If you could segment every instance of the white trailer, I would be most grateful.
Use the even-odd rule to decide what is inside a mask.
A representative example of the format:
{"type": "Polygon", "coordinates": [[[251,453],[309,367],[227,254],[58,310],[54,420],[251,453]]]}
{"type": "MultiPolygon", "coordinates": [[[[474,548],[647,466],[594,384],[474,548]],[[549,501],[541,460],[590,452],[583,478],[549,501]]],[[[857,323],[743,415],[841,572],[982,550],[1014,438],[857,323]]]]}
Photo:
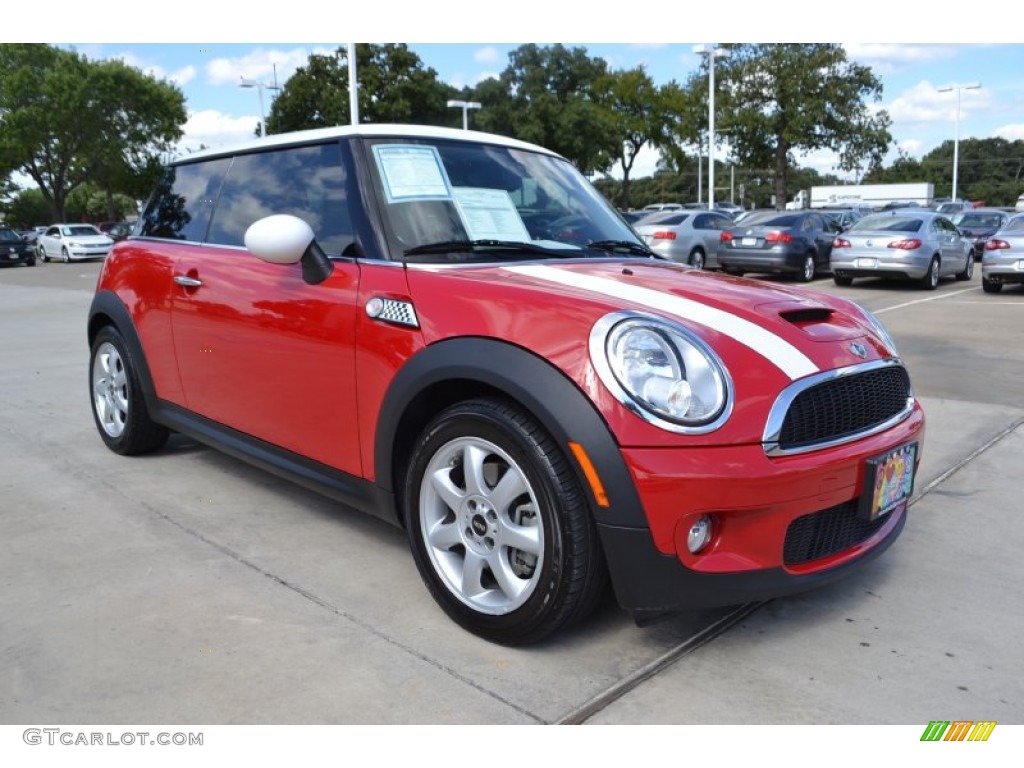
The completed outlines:
{"type": "Polygon", "coordinates": [[[934,184],[921,182],[915,183],[854,185],[816,186],[809,190],[800,190],[791,202],[786,205],[787,210],[795,210],[809,207],[816,208],[847,206],[868,206],[878,209],[890,203],[901,203],[912,202],[924,207],[932,205],[934,200],[934,184]]]}

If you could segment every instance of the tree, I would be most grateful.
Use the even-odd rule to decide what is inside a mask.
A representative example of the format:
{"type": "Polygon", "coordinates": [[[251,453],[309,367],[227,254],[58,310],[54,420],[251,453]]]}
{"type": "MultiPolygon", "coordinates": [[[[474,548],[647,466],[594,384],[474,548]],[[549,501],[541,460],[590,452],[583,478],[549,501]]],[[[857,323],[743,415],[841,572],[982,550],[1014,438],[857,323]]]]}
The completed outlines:
{"type": "Polygon", "coordinates": [[[635,69],[616,71],[604,76],[594,84],[602,103],[608,108],[612,124],[622,141],[616,156],[622,173],[622,182],[618,206],[628,209],[631,204],[631,186],[630,175],[637,155],[646,145],[662,145],[666,143],[678,109],[679,93],[674,81],[664,89],[659,89],[641,66],[635,69]]]}
{"type": "Polygon", "coordinates": [[[51,213],[44,197],[37,188],[23,190],[17,193],[7,205],[5,210],[7,223],[19,229],[26,229],[36,226],[44,226],[51,223],[51,213]]]}
{"type": "Polygon", "coordinates": [[[34,180],[51,210],[52,220],[64,220],[68,194],[88,180],[99,182],[110,196],[121,191],[132,193],[150,184],[160,154],[168,153],[182,133],[181,127],[187,119],[182,92],[173,84],[150,77],[119,61],[92,62],[74,52],[39,44],[0,44],[0,174],[19,170],[34,180]]]}
{"type": "MultiPolygon", "coordinates": [[[[729,47],[731,56],[716,63],[716,78],[721,89],[716,95],[716,122],[728,135],[737,160],[744,166],[773,169],[776,204],[782,206],[787,200],[789,170],[797,151],[831,150],[839,155],[838,170],[848,171],[879,164],[892,139],[888,129],[892,121],[885,111],[871,112],[866,101],[880,101],[883,86],[868,67],[849,62],[842,47],[834,44],[743,44],[729,47]]],[[[703,106],[705,125],[707,112],[708,63],[705,59],[699,72],[692,76],[687,87],[703,106]]]]}
{"type": "MultiPolygon", "coordinates": [[[[357,44],[356,49],[356,70],[359,86],[359,119],[361,123],[407,123],[442,125],[450,123],[453,113],[445,106],[456,90],[441,82],[434,69],[425,67],[421,59],[404,44],[357,44]]],[[[311,54],[305,67],[300,67],[285,84],[273,103],[267,121],[267,132],[274,133],[349,124],[351,120],[348,84],[348,51],[340,46],[332,55],[311,54]]]]}
{"type": "Polygon", "coordinates": [[[482,104],[477,123],[485,130],[513,137],[543,146],[568,158],[585,174],[607,170],[622,151],[622,137],[606,102],[607,92],[601,87],[611,82],[603,79],[610,73],[604,59],[590,58],[583,48],[567,48],[559,43],[548,48],[526,43],[509,54],[509,64],[499,77],[480,83],[475,90],[477,99],[482,104]]]}

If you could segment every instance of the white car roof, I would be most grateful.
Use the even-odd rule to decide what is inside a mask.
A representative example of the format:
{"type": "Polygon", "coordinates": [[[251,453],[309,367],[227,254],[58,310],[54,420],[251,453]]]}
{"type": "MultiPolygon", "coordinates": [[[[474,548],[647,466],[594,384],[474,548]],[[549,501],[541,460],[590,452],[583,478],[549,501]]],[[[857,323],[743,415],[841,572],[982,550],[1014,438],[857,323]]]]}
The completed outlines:
{"type": "Polygon", "coordinates": [[[372,137],[387,137],[432,138],[478,142],[545,153],[554,156],[559,155],[540,146],[496,134],[433,126],[397,124],[361,124],[357,126],[340,126],[277,134],[229,146],[207,149],[176,158],[170,165],[180,164],[222,155],[296,144],[313,143],[330,139],[355,136],[372,137]]]}

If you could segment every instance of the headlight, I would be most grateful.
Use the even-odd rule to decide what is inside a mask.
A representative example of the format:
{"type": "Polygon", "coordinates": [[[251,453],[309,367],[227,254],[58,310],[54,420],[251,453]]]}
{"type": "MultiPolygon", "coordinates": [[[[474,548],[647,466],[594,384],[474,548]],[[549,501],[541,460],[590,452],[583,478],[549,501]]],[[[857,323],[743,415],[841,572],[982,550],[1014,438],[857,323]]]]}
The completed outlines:
{"type": "Polygon", "coordinates": [[[892,355],[898,357],[898,352],[893,338],[884,325],[875,315],[865,308],[861,307],[861,311],[888,348],[892,355]]]}
{"type": "Polygon", "coordinates": [[[723,364],[709,347],[695,335],[681,326],[658,317],[623,312],[606,316],[595,325],[590,338],[591,358],[603,382],[621,402],[642,418],[670,431],[686,433],[705,433],[718,428],[729,415],[731,404],[729,380],[723,364]]]}

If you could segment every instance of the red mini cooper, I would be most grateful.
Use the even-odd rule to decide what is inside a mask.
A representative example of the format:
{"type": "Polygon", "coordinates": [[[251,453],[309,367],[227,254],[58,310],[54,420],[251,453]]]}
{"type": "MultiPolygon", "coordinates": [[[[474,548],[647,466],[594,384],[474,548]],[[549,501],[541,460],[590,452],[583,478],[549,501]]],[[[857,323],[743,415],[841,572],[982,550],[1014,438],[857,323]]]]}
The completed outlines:
{"type": "Polygon", "coordinates": [[[172,432],[182,433],[404,527],[421,576],[439,605],[463,628],[503,644],[528,644],[585,617],[611,585],[620,604],[635,615],[755,601],[812,588],[863,565],[893,542],[903,527],[923,439],[924,417],[890,336],[872,314],[844,299],[704,272],[659,259],[568,161],[539,147],[499,136],[417,126],[363,125],[274,136],[234,148],[192,154],[169,166],[131,237],[117,244],[103,266],[88,319],[91,399],[99,436],[116,453],[136,454],[159,449],[172,432]]]}

